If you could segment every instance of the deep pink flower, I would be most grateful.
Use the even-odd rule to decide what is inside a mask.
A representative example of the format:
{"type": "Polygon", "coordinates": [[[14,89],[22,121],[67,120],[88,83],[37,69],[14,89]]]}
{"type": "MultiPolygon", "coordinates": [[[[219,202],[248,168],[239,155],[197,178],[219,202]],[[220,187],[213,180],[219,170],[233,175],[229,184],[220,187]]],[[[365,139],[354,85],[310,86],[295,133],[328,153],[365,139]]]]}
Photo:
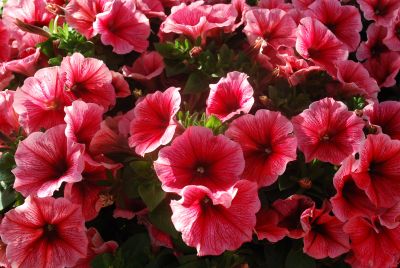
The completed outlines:
{"type": "Polygon", "coordinates": [[[182,197],[179,201],[171,200],[171,207],[173,212],[172,221],[176,229],[181,232],[183,241],[189,246],[196,247],[198,256],[211,255],[218,255],[222,253],[226,250],[234,250],[240,247],[242,243],[250,241],[252,237],[252,231],[256,224],[256,213],[260,208],[260,202],[257,197],[257,188],[256,184],[245,180],[240,180],[227,191],[214,193],[209,189],[203,186],[188,186],[183,189],[182,193],[182,197]]]}
{"type": "Polygon", "coordinates": [[[292,5],[293,3],[294,8],[301,10],[307,10],[311,4],[312,4],[317,0],[292,0],[292,5]]]}
{"type": "Polygon", "coordinates": [[[335,258],[349,251],[350,245],[349,236],[343,230],[343,223],[334,216],[329,215],[331,207],[326,201],[321,209],[310,208],[304,211],[301,216],[301,224],[306,234],[304,237],[304,244],[303,251],[310,256],[316,259],[321,259],[329,257],[331,258],[335,258]]]}
{"type": "Polygon", "coordinates": [[[387,27],[379,26],[375,23],[373,23],[368,26],[367,31],[367,41],[362,42],[357,50],[356,56],[359,61],[362,61],[370,58],[374,58],[379,57],[383,53],[389,51],[388,47],[384,44],[383,40],[387,35],[387,27]]]}
{"type": "Polygon", "coordinates": [[[0,132],[7,135],[11,134],[14,130],[16,133],[19,127],[18,119],[18,115],[16,113],[13,108],[14,97],[15,91],[6,90],[4,91],[0,91],[0,132]]]}
{"type": "Polygon", "coordinates": [[[346,96],[353,96],[360,95],[366,98],[371,99],[376,99],[378,93],[380,89],[375,79],[370,77],[369,73],[364,66],[360,63],[348,60],[344,61],[336,62],[336,74],[334,75],[341,84],[338,90],[346,96]]]}
{"type": "Polygon", "coordinates": [[[152,79],[160,75],[163,71],[165,67],[164,61],[162,56],[156,51],[146,52],[140,55],[138,59],[135,61],[131,67],[125,65],[122,69],[122,72],[125,77],[130,77],[136,80],[141,81],[147,81],[152,79]]]}
{"type": "Polygon", "coordinates": [[[297,145],[296,138],[293,134],[293,127],[290,121],[278,112],[274,112],[266,110],[258,110],[255,115],[244,115],[233,121],[226,132],[226,136],[240,144],[243,150],[246,165],[241,178],[257,182],[259,187],[268,186],[275,182],[279,175],[283,174],[286,168],[287,163],[296,159],[297,155],[296,153],[297,145]]]}
{"type": "Polygon", "coordinates": [[[396,0],[356,0],[360,6],[360,9],[364,12],[364,17],[368,20],[374,20],[378,25],[389,26],[395,18],[400,7],[400,2],[396,0]]]}
{"type": "Polygon", "coordinates": [[[290,15],[288,15],[285,11],[278,9],[271,9],[273,10],[258,8],[248,10],[244,15],[245,27],[243,31],[246,35],[250,44],[255,43],[257,39],[263,39],[272,46],[277,49],[280,46],[292,47],[295,45],[296,35],[296,24],[290,15]]]}
{"type": "Polygon", "coordinates": [[[376,212],[376,206],[372,204],[364,190],[359,185],[360,182],[353,175],[353,173],[357,167],[356,162],[353,156],[351,156],[345,160],[340,168],[336,173],[333,179],[333,184],[336,190],[336,194],[330,199],[333,208],[332,209],[337,218],[344,222],[353,217],[362,216],[373,216],[376,212]]]}
{"type": "Polygon", "coordinates": [[[65,125],[59,125],[44,132],[36,132],[32,133],[24,140],[20,142],[15,155],[16,167],[12,171],[15,176],[14,188],[24,196],[33,195],[37,195],[40,197],[51,196],[57,190],[58,190],[63,182],[76,182],[82,179],[81,173],[84,167],[83,156],[84,146],[70,141],[65,135],[65,125]]]}
{"type": "Polygon", "coordinates": [[[90,268],[92,267],[91,262],[96,256],[105,253],[114,253],[118,247],[118,244],[114,241],[110,241],[104,242],[102,238],[98,232],[94,227],[90,227],[86,232],[87,237],[88,241],[87,253],[85,258],[78,260],[78,262],[72,267],[75,268],[90,268]]]}
{"type": "Polygon", "coordinates": [[[244,113],[248,113],[253,105],[254,101],[253,94],[254,92],[252,87],[248,81],[248,75],[235,71],[227,74],[226,78],[222,78],[215,84],[210,84],[210,93],[207,100],[207,107],[206,111],[207,115],[214,115],[222,121],[227,121],[237,114],[244,113]]]}
{"type": "Polygon", "coordinates": [[[138,10],[139,10],[143,13],[149,18],[157,17],[161,19],[163,21],[166,17],[162,3],[160,0],[134,0],[135,3],[138,10]]]}
{"type": "Polygon", "coordinates": [[[285,199],[278,199],[273,203],[272,208],[278,213],[279,217],[278,227],[286,229],[287,236],[291,238],[296,239],[303,237],[306,234],[301,225],[301,214],[308,209],[312,209],[316,206],[313,200],[307,196],[295,194],[285,199]]]}
{"type": "Polygon", "coordinates": [[[108,180],[107,173],[107,169],[103,166],[99,164],[98,165],[94,165],[88,162],[85,162],[85,167],[82,173],[82,180],[78,182],[71,183],[67,183],[65,187],[64,193],[64,197],[69,200],[73,203],[82,206],[82,210],[83,216],[87,222],[97,217],[99,212],[102,207],[102,202],[100,196],[100,194],[108,189],[108,187],[99,185],[99,182],[108,180]]]}
{"type": "Polygon", "coordinates": [[[370,74],[377,82],[380,87],[391,87],[396,85],[396,77],[399,72],[400,68],[400,54],[397,52],[388,52],[382,53],[379,57],[370,59],[365,62],[364,65],[370,74]]]}
{"type": "Polygon", "coordinates": [[[362,29],[361,17],[359,12],[357,8],[353,6],[348,5],[342,6],[339,1],[335,0],[322,0],[315,2],[309,6],[309,10],[305,15],[311,16],[317,19],[321,22],[341,41],[345,44],[350,52],[355,51],[360,43],[360,35],[359,33],[362,29]]]}
{"type": "Polygon", "coordinates": [[[400,102],[396,101],[383,101],[385,102],[375,103],[364,108],[364,114],[368,117],[371,124],[378,125],[381,129],[383,133],[389,135],[393,139],[400,140],[400,102]]]}
{"type": "Polygon", "coordinates": [[[64,119],[67,125],[66,128],[66,135],[71,141],[80,143],[84,144],[88,147],[96,132],[100,129],[100,125],[102,121],[103,107],[93,103],[86,103],[80,100],[77,100],[72,103],[72,105],[64,108],[66,115],[64,119]]]}
{"type": "Polygon", "coordinates": [[[280,214],[271,208],[261,208],[259,212],[258,212],[256,216],[257,218],[257,222],[255,227],[255,231],[259,240],[266,239],[270,242],[274,243],[281,240],[287,235],[288,231],[286,228],[279,226],[280,214]]]}
{"type": "Polygon", "coordinates": [[[204,37],[206,33],[210,28],[210,26],[207,21],[207,17],[209,14],[211,6],[202,6],[202,2],[196,2],[189,5],[182,3],[178,6],[174,6],[171,10],[171,13],[161,25],[160,28],[160,32],[165,33],[169,33],[182,34],[187,36],[195,40],[199,37],[204,37]]]}
{"type": "Polygon", "coordinates": [[[375,135],[368,135],[364,145],[360,152],[360,162],[355,172],[352,176],[358,181],[358,187],[364,190],[372,203],[378,207],[390,207],[397,203],[400,199],[400,168],[398,164],[400,160],[400,141],[390,139],[390,137],[384,134],[379,134],[375,135]]]}
{"type": "Polygon", "coordinates": [[[348,110],[344,103],[336,101],[331,98],[326,98],[312,103],[309,108],[305,110],[300,114],[292,118],[295,133],[297,137],[299,149],[304,153],[306,162],[316,159],[338,165],[347,157],[357,151],[364,138],[363,130],[364,124],[363,120],[354,113],[348,110]]]}
{"type": "Polygon", "coordinates": [[[51,197],[39,198],[33,196],[29,196],[23,205],[9,211],[5,216],[0,226],[0,231],[1,239],[7,244],[6,253],[8,259],[13,267],[29,268],[30,267],[72,267],[78,260],[86,255],[87,251],[88,240],[85,233],[85,227],[80,207],[71,203],[67,200],[63,198],[59,198],[55,199],[51,197]]]}
{"type": "Polygon", "coordinates": [[[40,67],[39,62],[41,53],[39,48],[29,48],[18,58],[13,59],[4,63],[4,66],[6,70],[16,73],[22,74],[26,76],[33,76],[35,73],[40,67]]]}
{"type": "Polygon", "coordinates": [[[387,34],[383,42],[391,51],[395,51],[399,52],[400,50],[400,9],[398,14],[396,20],[388,26],[387,30],[387,34]]]}
{"type": "Polygon", "coordinates": [[[88,39],[89,39],[96,35],[93,28],[93,24],[96,19],[96,15],[104,11],[104,5],[111,0],[70,0],[65,9],[65,17],[68,24],[88,39]]]}
{"type": "Polygon", "coordinates": [[[245,164],[242,151],[239,144],[230,140],[222,135],[214,136],[211,130],[203,127],[192,126],[188,128],[182,135],[174,139],[171,146],[165,147],[161,149],[158,155],[158,159],[154,163],[154,167],[159,179],[162,183],[163,190],[167,192],[174,192],[179,193],[187,185],[204,185],[213,191],[224,190],[230,187],[236,182],[243,171],[245,164]]]}
{"type": "Polygon", "coordinates": [[[103,44],[112,46],[115,53],[120,54],[126,54],[132,51],[143,52],[147,49],[149,43],[147,39],[150,34],[150,28],[149,21],[143,13],[136,9],[136,7],[132,1],[115,0],[105,4],[104,11],[96,16],[96,20],[93,26],[95,33],[101,34],[101,40],[103,44]]]}
{"type": "Polygon", "coordinates": [[[116,97],[119,98],[123,98],[127,97],[131,95],[131,93],[128,82],[124,79],[124,77],[121,73],[113,71],[110,71],[112,76],[112,84],[114,88],[116,97]]]}
{"type": "Polygon", "coordinates": [[[65,57],[61,63],[61,71],[63,76],[65,93],[72,100],[81,99],[86,102],[92,102],[100,105],[107,109],[115,104],[116,94],[115,96],[115,91],[112,85],[112,76],[109,69],[107,67],[102,61],[92,58],[85,58],[81,53],[75,53],[71,56],[65,57]]]}
{"type": "Polygon", "coordinates": [[[259,7],[267,9],[280,9],[286,11],[288,11],[292,9],[294,7],[290,4],[285,2],[285,0],[260,0],[257,5],[259,7]]]}
{"type": "Polygon", "coordinates": [[[7,261],[6,252],[6,244],[4,244],[4,242],[0,240],[0,266],[6,268],[10,268],[11,266],[8,260],[7,261]]]}
{"type": "Polygon", "coordinates": [[[0,62],[3,62],[9,60],[10,56],[10,47],[9,42],[10,36],[8,28],[4,25],[3,21],[0,18],[0,62]]]}
{"type": "Polygon", "coordinates": [[[162,145],[168,144],[173,138],[177,124],[175,117],[176,114],[180,108],[181,98],[179,92],[180,88],[170,87],[164,92],[159,91],[152,94],[149,94],[134,107],[134,117],[130,125],[130,134],[129,143],[130,147],[135,148],[135,152],[143,157],[147,153],[152,152],[162,145]]]}
{"type": "Polygon", "coordinates": [[[19,121],[22,127],[28,132],[38,131],[42,128],[46,129],[64,123],[64,106],[68,105],[70,102],[63,93],[63,84],[59,72],[59,67],[42,68],[35,73],[34,77],[30,77],[25,80],[23,86],[17,89],[15,94],[15,98],[13,106],[16,112],[19,116],[19,121]]]}
{"type": "Polygon", "coordinates": [[[360,217],[349,219],[349,221],[344,225],[344,231],[349,234],[351,242],[352,253],[347,260],[353,267],[357,268],[372,267],[370,268],[392,267],[396,267],[398,264],[398,260],[400,256],[400,226],[393,229],[391,229],[383,225],[376,219],[371,220],[360,217]]]}
{"type": "Polygon", "coordinates": [[[345,45],[324,25],[316,19],[308,17],[301,19],[301,20],[297,30],[296,51],[304,58],[312,61],[316,64],[321,66],[329,70],[336,61],[342,61],[347,59],[348,55],[348,51],[345,45]]]}

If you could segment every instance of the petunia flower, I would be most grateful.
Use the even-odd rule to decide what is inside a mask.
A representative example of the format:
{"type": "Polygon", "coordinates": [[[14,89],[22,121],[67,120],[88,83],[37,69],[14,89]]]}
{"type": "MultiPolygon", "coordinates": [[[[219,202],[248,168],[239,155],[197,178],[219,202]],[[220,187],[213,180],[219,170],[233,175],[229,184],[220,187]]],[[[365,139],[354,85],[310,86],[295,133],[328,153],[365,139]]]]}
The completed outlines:
{"type": "Polygon", "coordinates": [[[82,178],[81,173],[84,167],[83,156],[84,150],[84,146],[73,142],[66,138],[65,134],[65,125],[59,125],[44,132],[35,132],[30,134],[26,139],[19,143],[15,156],[16,167],[12,171],[15,176],[14,188],[24,196],[32,195],[36,195],[40,197],[52,196],[54,192],[60,188],[63,182],[79,182],[82,178]]]}
{"type": "Polygon", "coordinates": [[[158,155],[158,159],[154,163],[154,168],[162,184],[163,191],[170,192],[180,193],[185,186],[190,185],[202,185],[207,187],[212,191],[226,190],[236,182],[243,171],[245,164],[242,151],[239,144],[230,140],[222,135],[214,136],[211,130],[203,127],[194,126],[188,128],[183,134],[174,139],[171,145],[161,149],[158,155]]]}
{"type": "Polygon", "coordinates": [[[128,83],[124,78],[124,77],[121,73],[113,71],[110,71],[112,76],[112,84],[114,88],[116,97],[119,98],[124,98],[130,96],[131,94],[130,88],[128,83]]]}
{"type": "Polygon", "coordinates": [[[394,22],[389,25],[387,29],[387,34],[383,41],[384,44],[392,51],[400,52],[400,33],[400,10],[399,8],[399,12],[394,22]]]}
{"type": "Polygon", "coordinates": [[[13,131],[17,132],[19,127],[18,119],[18,115],[16,113],[13,108],[14,97],[15,91],[9,90],[3,90],[5,91],[0,91],[0,132],[6,135],[10,135],[13,131]]]}
{"type": "Polygon", "coordinates": [[[7,244],[6,252],[7,258],[10,262],[12,267],[19,267],[23,268],[36,267],[73,267],[79,259],[85,257],[87,252],[88,240],[85,231],[85,226],[80,207],[63,198],[54,199],[53,197],[39,198],[30,195],[26,200],[24,204],[6,213],[4,218],[1,223],[0,228],[1,239],[7,244]]]}
{"type": "Polygon", "coordinates": [[[274,112],[266,110],[258,110],[255,115],[244,115],[234,120],[230,125],[225,135],[240,144],[243,150],[246,165],[241,178],[257,182],[259,187],[268,186],[275,182],[279,175],[283,174],[286,168],[287,163],[296,159],[296,155],[297,143],[296,138],[293,134],[293,127],[290,121],[278,112],[274,112]]]}
{"type": "Polygon", "coordinates": [[[213,255],[218,255],[222,253],[226,250],[234,250],[238,248],[245,242],[251,241],[252,235],[252,231],[256,223],[256,213],[260,208],[260,202],[257,197],[257,187],[255,183],[244,180],[240,180],[232,188],[225,192],[212,193],[211,190],[203,186],[188,186],[183,189],[181,199],[177,201],[171,201],[172,215],[172,221],[176,229],[181,232],[183,241],[188,245],[196,248],[198,256],[213,255]]]}
{"type": "Polygon", "coordinates": [[[316,19],[309,17],[301,19],[301,20],[297,30],[296,49],[299,54],[305,59],[310,60],[316,64],[321,66],[328,70],[332,68],[332,64],[333,62],[346,60],[348,56],[348,51],[346,46],[321,22],[316,19]]]}
{"type": "Polygon", "coordinates": [[[100,105],[107,109],[111,106],[115,105],[115,100],[116,98],[115,91],[112,85],[112,76],[109,69],[107,67],[102,61],[92,58],[85,58],[81,53],[75,53],[71,56],[68,56],[63,59],[61,63],[60,71],[62,75],[64,83],[64,91],[71,101],[78,99],[82,99],[83,101],[95,103],[100,105]]]}
{"type": "Polygon", "coordinates": [[[244,14],[245,27],[243,31],[246,35],[250,44],[255,43],[257,39],[262,39],[272,46],[277,49],[281,46],[293,47],[295,45],[296,35],[296,24],[290,15],[289,15],[284,11],[280,9],[271,9],[255,8],[248,11],[244,14]]]}
{"type": "Polygon", "coordinates": [[[364,108],[364,113],[369,119],[370,124],[376,125],[380,127],[382,132],[388,135],[393,139],[400,140],[400,102],[394,101],[386,101],[378,103],[374,103],[364,108]]]}
{"type": "Polygon", "coordinates": [[[30,77],[25,80],[23,86],[17,89],[14,98],[13,108],[19,116],[19,121],[21,125],[28,133],[39,130],[43,128],[47,129],[55,126],[64,123],[63,119],[65,115],[64,110],[64,106],[69,105],[70,101],[66,97],[63,92],[63,85],[59,71],[59,67],[50,67],[38,70],[33,77],[30,77]]]}
{"type": "Polygon", "coordinates": [[[391,87],[396,85],[396,77],[400,70],[400,54],[396,52],[387,52],[386,53],[382,53],[379,57],[370,59],[363,63],[363,64],[370,74],[377,82],[380,87],[391,87]]]}
{"type": "Polygon", "coordinates": [[[383,41],[387,35],[387,28],[382,26],[377,25],[376,23],[373,23],[368,26],[367,31],[367,41],[362,42],[357,50],[356,56],[359,61],[363,61],[367,59],[379,57],[381,54],[389,51],[388,47],[384,43],[383,41]]]}
{"type": "Polygon", "coordinates": [[[123,66],[122,72],[125,77],[130,77],[141,82],[149,81],[158,76],[162,73],[165,67],[164,61],[162,56],[156,51],[146,52],[140,55],[138,59],[134,62],[132,66],[123,66]]]}
{"type": "Polygon", "coordinates": [[[357,2],[360,6],[360,8],[363,12],[364,16],[367,20],[371,20],[375,21],[378,25],[387,26],[391,24],[395,18],[400,8],[400,2],[396,0],[357,0],[357,2]]]}
{"type": "Polygon", "coordinates": [[[152,152],[162,145],[168,144],[173,138],[177,126],[177,122],[175,116],[179,109],[180,109],[181,97],[179,93],[180,88],[170,87],[164,92],[159,91],[152,94],[148,94],[145,98],[138,103],[133,110],[134,117],[130,124],[130,131],[129,146],[135,148],[135,152],[143,157],[147,153],[152,152]]]}
{"type": "Polygon", "coordinates": [[[338,165],[346,158],[357,151],[364,138],[363,128],[364,124],[363,120],[354,113],[348,110],[344,103],[336,101],[331,98],[326,98],[312,103],[309,108],[305,110],[300,114],[292,118],[294,129],[298,142],[299,149],[305,154],[306,163],[316,159],[338,165]]]}
{"type": "Polygon", "coordinates": [[[136,9],[136,7],[132,1],[116,0],[105,3],[104,12],[96,15],[96,20],[93,25],[94,33],[100,34],[101,42],[106,45],[111,45],[113,48],[113,52],[120,54],[126,54],[132,51],[143,52],[147,49],[149,42],[147,40],[150,34],[150,27],[148,18],[143,13],[136,9]]]}
{"type": "Polygon", "coordinates": [[[215,84],[210,84],[210,92],[206,102],[207,106],[206,111],[207,115],[214,115],[222,121],[227,121],[237,114],[244,113],[248,113],[254,104],[254,100],[253,96],[254,92],[252,87],[247,80],[249,76],[244,73],[235,71],[227,74],[227,76],[221,79],[215,84]]]}

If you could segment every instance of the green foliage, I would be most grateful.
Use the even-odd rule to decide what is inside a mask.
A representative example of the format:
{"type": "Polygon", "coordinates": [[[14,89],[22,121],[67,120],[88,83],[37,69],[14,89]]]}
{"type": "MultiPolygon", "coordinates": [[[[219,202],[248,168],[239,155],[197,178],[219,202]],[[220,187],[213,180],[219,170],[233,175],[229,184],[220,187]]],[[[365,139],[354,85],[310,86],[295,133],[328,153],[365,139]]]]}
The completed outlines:
{"type": "Polygon", "coordinates": [[[196,113],[191,114],[189,111],[183,112],[184,111],[179,111],[177,115],[178,121],[186,128],[190,126],[201,126],[206,127],[212,130],[215,135],[224,133],[227,128],[227,125],[221,122],[218,118],[213,115],[207,117],[205,113],[202,114],[196,113]]]}
{"type": "Polygon", "coordinates": [[[292,249],[289,253],[286,258],[285,264],[285,268],[316,268],[316,264],[314,259],[307,255],[302,252],[302,249],[294,250],[292,249]]]}

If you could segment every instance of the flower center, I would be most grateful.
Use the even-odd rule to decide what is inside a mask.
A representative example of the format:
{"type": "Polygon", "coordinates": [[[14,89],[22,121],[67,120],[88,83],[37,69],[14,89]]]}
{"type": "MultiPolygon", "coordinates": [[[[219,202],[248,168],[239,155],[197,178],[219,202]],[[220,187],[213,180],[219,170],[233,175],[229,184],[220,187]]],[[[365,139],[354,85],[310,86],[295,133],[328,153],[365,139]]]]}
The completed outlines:
{"type": "Polygon", "coordinates": [[[269,148],[265,148],[264,151],[266,154],[271,154],[272,152],[273,151],[269,148]]]}
{"type": "Polygon", "coordinates": [[[46,102],[46,108],[49,110],[57,110],[60,106],[58,101],[56,100],[53,100],[46,102]]]}
{"type": "Polygon", "coordinates": [[[329,141],[330,139],[329,135],[327,134],[326,134],[320,138],[322,139],[320,140],[325,141],[329,141]]]}
{"type": "Polygon", "coordinates": [[[46,224],[43,228],[43,236],[49,240],[51,241],[56,239],[57,235],[57,230],[55,225],[51,224],[46,224]]]}
{"type": "Polygon", "coordinates": [[[205,170],[203,166],[198,166],[196,170],[196,172],[200,174],[204,174],[205,172],[205,170]]]}

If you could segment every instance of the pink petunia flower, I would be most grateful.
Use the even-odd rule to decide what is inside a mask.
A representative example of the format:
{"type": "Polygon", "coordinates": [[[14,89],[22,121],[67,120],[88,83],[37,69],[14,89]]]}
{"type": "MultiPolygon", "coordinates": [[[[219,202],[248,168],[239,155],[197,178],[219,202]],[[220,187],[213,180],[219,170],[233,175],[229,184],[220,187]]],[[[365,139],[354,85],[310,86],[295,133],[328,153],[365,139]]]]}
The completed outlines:
{"type": "Polygon", "coordinates": [[[387,34],[383,41],[384,44],[392,51],[400,52],[400,48],[400,8],[397,16],[395,21],[388,26],[387,30],[387,34]]]}
{"type": "Polygon", "coordinates": [[[83,155],[84,151],[84,146],[70,141],[65,135],[65,125],[59,125],[52,128],[43,133],[39,132],[31,133],[26,139],[20,142],[15,155],[16,167],[12,171],[15,176],[14,188],[18,191],[22,193],[23,196],[34,195],[41,197],[51,196],[57,190],[58,190],[63,182],[69,182],[71,183],[80,181],[82,178],[81,174],[84,167],[83,155]]]}
{"type": "Polygon", "coordinates": [[[312,103],[309,108],[305,110],[300,114],[292,118],[294,129],[298,142],[299,149],[304,153],[306,162],[316,159],[338,165],[347,157],[357,151],[364,138],[363,128],[364,124],[363,120],[354,113],[348,110],[344,103],[336,101],[331,98],[326,98],[312,103]]]}
{"type": "Polygon", "coordinates": [[[284,0],[260,0],[257,5],[259,7],[267,9],[280,9],[286,11],[288,11],[292,9],[293,8],[292,4],[284,2],[286,1],[284,0]]]}
{"type": "Polygon", "coordinates": [[[238,16],[238,12],[233,4],[213,4],[207,18],[207,22],[212,31],[207,36],[215,36],[221,32],[230,33],[234,31],[240,24],[236,23],[236,21],[238,16]]]}
{"type": "Polygon", "coordinates": [[[390,139],[390,137],[384,134],[378,134],[376,135],[368,135],[364,145],[360,152],[360,163],[356,170],[352,176],[358,181],[357,186],[365,191],[372,203],[378,207],[390,207],[397,203],[400,199],[400,169],[397,167],[400,160],[400,141],[390,139]]]}
{"type": "Polygon", "coordinates": [[[143,157],[147,153],[152,152],[162,145],[166,145],[172,140],[177,126],[177,122],[175,116],[179,109],[180,109],[181,97],[179,93],[180,88],[170,87],[164,92],[159,91],[152,94],[149,94],[134,107],[134,117],[130,124],[130,131],[129,146],[135,148],[135,152],[143,157]]]}
{"type": "Polygon", "coordinates": [[[0,62],[3,62],[9,60],[11,51],[9,43],[10,39],[10,34],[8,29],[1,19],[0,20],[0,62]]]}
{"type": "Polygon", "coordinates": [[[102,61],[92,58],[85,58],[81,53],[75,53],[71,56],[65,57],[62,61],[60,70],[62,74],[65,85],[64,86],[64,93],[72,100],[81,99],[86,102],[92,102],[100,105],[107,109],[111,106],[115,105],[115,91],[112,85],[112,76],[109,69],[107,67],[102,61]]]}
{"type": "Polygon", "coordinates": [[[148,18],[143,13],[136,9],[136,7],[132,1],[114,0],[105,4],[104,11],[96,16],[96,20],[93,25],[94,32],[101,35],[101,40],[103,44],[112,46],[115,53],[120,54],[126,54],[132,51],[143,52],[147,49],[149,43],[147,39],[150,34],[150,27],[148,18]]]}
{"type": "Polygon", "coordinates": [[[59,72],[59,67],[50,67],[41,69],[35,73],[34,77],[30,77],[25,80],[23,86],[16,90],[14,103],[13,105],[14,109],[19,116],[19,121],[22,127],[28,132],[38,131],[42,128],[46,129],[64,123],[64,106],[69,105],[70,102],[63,93],[63,84],[59,72]]]}
{"type": "Polygon", "coordinates": [[[343,230],[343,223],[334,216],[329,215],[331,208],[330,203],[324,202],[322,209],[310,208],[304,211],[301,216],[301,224],[306,233],[304,237],[304,244],[303,251],[310,256],[316,259],[321,259],[329,257],[331,258],[335,258],[349,251],[350,249],[350,245],[349,236],[343,230]]]}
{"type": "Polygon", "coordinates": [[[317,0],[292,0],[292,5],[293,3],[294,8],[301,10],[303,10],[303,11],[308,9],[310,5],[314,3],[317,0]]]}
{"type": "Polygon", "coordinates": [[[387,35],[387,27],[379,26],[375,23],[373,23],[368,26],[367,31],[367,41],[362,42],[357,50],[356,56],[359,61],[362,61],[367,59],[379,57],[383,53],[389,51],[388,47],[384,44],[383,40],[387,35]]]}
{"type": "Polygon", "coordinates": [[[100,195],[103,191],[105,191],[109,188],[105,186],[98,185],[99,182],[108,180],[107,173],[107,169],[103,166],[99,164],[95,165],[89,162],[85,162],[85,167],[82,173],[82,180],[78,182],[71,183],[67,183],[65,187],[64,193],[64,197],[69,200],[73,203],[82,206],[82,212],[86,222],[96,218],[102,206],[100,195]]]}
{"type": "Polygon", "coordinates": [[[360,35],[359,33],[362,29],[361,17],[359,12],[357,8],[353,6],[346,5],[342,6],[339,1],[335,0],[322,0],[315,2],[309,6],[309,11],[306,12],[306,15],[313,17],[317,19],[321,22],[341,41],[346,45],[348,50],[351,52],[356,50],[360,42],[360,35]]]}
{"type": "Polygon", "coordinates": [[[124,78],[124,77],[121,73],[113,71],[110,71],[112,76],[112,84],[114,88],[116,97],[119,98],[124,98],[130,96],[131,94],[130,88],[128,83],[124,78]]]}
{"type": "Polygon", "coordinates": [[[279,46],[293,47],[295,45],[296,35],[296,24],[290,15],[288,15],[285,11],[278,9],[269,9],[255,8],[248,11],[244,14],[245,27],[243,31],[246,35],[250,44],[255,43],[257,39],[263,39],[274,48],[278,49],[279,46]]]}
{"type": "Polygon", "coordinates": [[[80,100],[77,100],[72,103],[72,105],[64,108],[66,115],[64,119],[67,125],[66,126],[65,134],[71,141],[83,144],[87,147],[90,143],[94,136],[96,132],[100,129],[100,125],[102,121],[103,107],[93,103],[86,103],[80,100]]]}
{"type": "Polygon", "coordinates": [[[279,226],[280,214],[272,208],[261,208],[259,212],[256,214],[257,222],[255,227],[255,231],[259,240],[266,239],[270,242],[273,243],[277,242],[283,239],[287,235],[288,231],[286,228],[279,226]]]}
{"type": "Polygon", "coordinates": [[[253,97],[254,91],[248,80],[249,75],[235,71],[227,74],[226,78],[222,78],[215,84],[210,84],[210,93],[207,100],[207,107],[206,111],[207,115],[214,115],[222,121],[226,121],[232,118],[233,116],[242,113],[248,113],[255,102],[253,97]]]}
{"type": "Polygon", "coordinates": [[[171,146],[165,147],[161,149],[158,155],[158,159],[154,163],[154,168],[162,184],[163,191],[170,192],[180,193],[186,185],[202,185],[207,187],[212,191],[224,190],[230,187],[236,182],[243,171],[245,164],[242,151],[239,144],[230,140],[222,135],[214,136],[211,130],[203,127],[194,126],[189,128],[181,135],[174,139],[171,146]]]}
{"type": "Polygon", "coordinates": [[[336,62],[336,74],[334,75],[341,84],[338,88],[339,91],[346,96],[351,96],[360,95],[366,98],[371,99],[376,99],[380,89],[375,79],[370,76],[368,70],[360,63],[348,60],[344,61],[336,62]]]}
{"type": "Polygon", "coordinates": [[[161,1],[159,0],[134,0],[135,3],[138,10],[139,10],[149,18],[158,18],[164,21],[167,16],[165,15],[164,6],[163,6],[161,1]]]}
{"type": "Polygon", "coordinates": [[[98,231],[94,227],[90,227],[86,232],[87,237],[88,241],[87,253],[85,258],[78,260],[78,262],[72,267],[75,268],[90,268],[92,267],[91,262],[96,256],[105,253],[114,253],[118,247],[118,244],[114,241],[110,241],[104,242],[98,231]]]}
{"type": "Polygon", "coordinates": [[[106,3],[111,1],[109,0],[70,0],[65,8],[65,17],[68,24],[88,39],[93,38],[96,34],[93,28],[93,24],[96,19],[96,15],[103,12],[106,3]]]}
{"type": "Polygon", "coordinates": [[[297,145],[296,138],[293,134],[293,127],[290,121],[279,113],[266,110],[258,110],[255,115],[244,115],[233,121],[226,132],[225,135],[240,144],[243,150],[246,165],[241,178],[257,182],[259,188],[270,185],[276,181],[279,175],[283,174],[286,168],[287,163],[296,159],[297,155],[296,153],[297,145]]]}
{"type": "Polygon", "coordinates": [[[29,268],[30,267],[72,267],[81,258],[85,256],[87,252],[88,240],[85,233],[85,227],[80,207],[71,203],[67,200],[63,198],[59,198],[55,199],[51,197],[39,198],[30,195],[26,200],[24,204],[7,212],[0,226],[0,231],[1,239],[7,244],[6,253],[8,259],[13,267],[29,268]]]}
{"type": "Polygon", "coordinates": [[[40,68],[40,63],[39,65],[41,53],[39,48],[28,48],[16,58],[8,61],[4,63],[4,66],[6,70],[16,73],[22,74],[26,76],[33,76],[38,69],[40,68]]]}
{"type": "Polygon", "coordinates": [[[356,217],[349,220],[344,226],[344,231],[349,234],[351,242],[352,251],[346,261],[352,265],[352,267],[359,268],[369,267],[373,268],[388,267],[394,267],[398,264],[400,244],[400,226],[393,229],[391,229],[381,224],[377,218],[373,219],[368,219],[360,217],[356,217]]]}
{"type": "Polygon", "coordinates": [[[18,115],[16,113],[13,108],[14,97],[15,91],[7,90],[3,91],[0,91],[0,132],[7,135],[11,134],[14,130],[16,133],[19,127],[18,119],[18,115]]]}
{"type": "Polygon", "coordinates": [[[226,250],[234,250],[240,247],[242,243],[250,241],[252,237],[252,231],[256,223],[256,213],[260,208],[260,202],[257,197],[257,187],[255,183],[244,180],[236,182],[228,191],[215,193],[203,186],[188,186],[183,189],[182,193],[182,197],[179,201],[171,200],[171,207],[173,212],[172,221],[176,229],[181,232],[183,241],[189,246],[196,247],[198,256],[211,255],[218,255],[222,253],[226,250]]]}
{"type": "Polygon", "coordinates": [[[310,60],[316,64],[321,66],[328,70],[332,67],[333,62],[346,60],[348,56],[348,51],[346,46],[321,22],[316,19],[309,17],[301,19],[301,20],[297,30],[296,51],[304,58],[310,60]]]}
{"type": "Polygon", "coordinates": [[[332,210],[337,218],[344,222],[353,217],[362,216],[374,216],[377,210],[376,206],[372,204],[364,190],[359,186],[360,182],[353,174],[357,166],[356,161],[353,156],[351,156],[345,160],[340,168],[336,173],[333,179],[333,184],[336,190],[336,194],[330,199],[332,206],[332,210]]]}
{"type": "Polygon", "coordinates": [[[363,64],[370,74],[377,82],[380,87],[391,87],[396,85],[396,77],[400,70],[400,54],[397,52],[388,52],[382,53],[379,57],[370,59],[363,64]]]}
{"type": "Polygon", "coordinates": [[[364,108],[364,114],[368,117],[371,124],[376,125],[380,127],[383,133],[389,135],[393,139],[400,140],[400,102],[394,101],[383,101],[385,102],[376,103],[369,105],[364,108]]]}
{"type": "Polygon", "coordinates": [[[149,81],[158,76],[162,73],[165,67],[164,61],[162,56],[156,51],[146,52],[140,55],[138,59],[135,61],[131,67],[127,66],[123,66],[122,72],[125,77],[130,77],[141,82],[149,81]]]}
{"type": "Polygon", "coordinates": [[[397,14],[397,13],[400,8],[400,2],[396,0],[356,0],[360,6],[360,9],[364,12],[364,17],[368,20],[373,20],[379,25],[387,26],[391,24],[397,14]]]}

